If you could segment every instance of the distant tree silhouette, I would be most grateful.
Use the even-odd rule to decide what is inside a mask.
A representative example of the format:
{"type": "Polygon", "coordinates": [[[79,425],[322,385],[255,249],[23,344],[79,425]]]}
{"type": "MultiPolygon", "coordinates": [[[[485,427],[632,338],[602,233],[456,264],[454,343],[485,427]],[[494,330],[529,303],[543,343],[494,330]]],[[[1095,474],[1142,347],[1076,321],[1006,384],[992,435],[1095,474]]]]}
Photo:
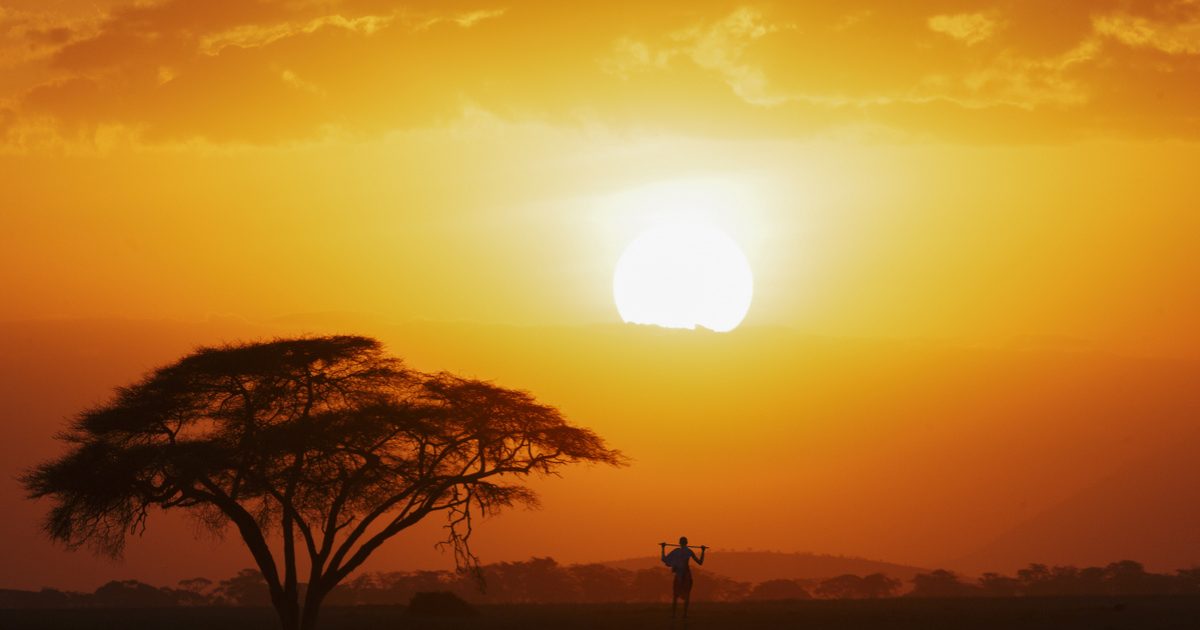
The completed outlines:
{"type": "Polygon", "coordinates": [[[838,599],[855,597],[861,577],[851,574],[846,574],[826,579],[820,582],[815,589],[815,593],[822,598],[838,599]]]}
{"type": "MultiPolygon", "coordinates": [[[[526,561],[494,563],[480,568],[488,586],[486,592],[480,593],[466,574],[451,572],[398,572],[359,576],[333,592],[330,601],[348,605],[366,603],[393,604],[404,602],[415,593],[426,591],[451,591],[474,603],[596,603],[632,601],[663,601],[669,599],[671,582],[663,580],[665,570],[661,568],[635,570],[621,569],[601,564],[585,564],[561,565],[551,558],[534,558],[526,561]]],[[[705,571],[697,571],[695,588],[703,599],[709,601],[738,601],[747,597],[752,585],[705,571]]]]}
{"type": "Polygon", "coordinates": [[[1182,593],[1192,592],[1187,570],[1180,570],[1175,576],[1145,572],[1144,566],[1135,561],[1123,560],[1101,567],[1048,566],[1043,564],[1032,564],[1016,573],[1020,594],[1031,596],[1098,595],[1136,595],[1182,593]]]}
{"type": "Polygon", "coordinates": [[[571,575],[552,558],[535,558],[521,562],[502,562],[488,566],[483,573],[487,583],[495,586],[489,589],[489,599],[493,597],[498,600],[514,603],[531,603],[540,602],[553,603],[582,601],[579,590],[571,575]]]}
{"type": "Polygon", "coordinates": [[[162,589],[134,580],[111,581],[101,586],[94,592],[92,604],[96,606],[130,608],[142,608],[167,607],[181,605],[170,589],[162,589]]]}
{"type": "Polygon", "coordinates": [[[1016,578],[1020,585],[1022,594],[1029,595],[1055,595],[1053,585],[1054,575],[1046,564],[1032,563],[1025,568],[1018,570],[1016,578]]]}
{"type": "Polygon", "coordinates": [[[1105,584],[1103,569],[1094,567],[1082,569],[1072,566],[1061,566],[1047,567],[1046,565],[1034,564],[1018,572],[1018,578],[1022,585],[1024,594],[1035,596],[1056,596],[1102,594],[1108,590],[1105,584]]]}
{"type": "Polygon", "coordinates": [[[203,348],[117,392],[113,401],[80,414],[63,437],[70,449],[64,456],[35,468],[22,479],[31,496],[54,500],[45,527],[50,536],[73,548],[84,546],[119,556],[129,533],[143,531],[151,507],[188,510],[203,523],[219,531],[232,522],[249,549],[285,630],[314,627],[323,599],[385,541],[437,511],[448,516],[448,542],[461,566],[478,566],[468,544],[473,516],[516,504],[533,504],[537,497],[518,481],[529,474],[548,474],[574,462],[622,463],[621,457],[591,431],[568,424],[556,409],[539,403],[529,394],[445,373],[427,374],[405,368],[372,338],[333,336],[203,348]],[[303,562],[309,570],[306,590],[299,580],[303,562]]]}
{"type": "Polygon", "coordinates": [[[982,574],[979,580],[979,585],[981,589],[981,594],[988,597],[1012,597],[1018,595],[1021,591],[1021,583],[1018,579],[992,572],[982,574]]]}
{"type": "Polygon", "coordinates": [[[91,597],[80,593],[66,592],[50,588],[44,588],[39,591],[28,591],[12,589],[0,589],[0,609],[12,609],[71,608],[85,605],[91,597]]]}
{"type": "Polygon", "coordinates": [[[900,581],[880,573],[875,573],[865,576],[847,574],[824,580],[819,583],[816,588],[816,594],[824,598],[849,599],[859,599],[887,597],[892,595],[903,585],[900,581]]]}
{"type": "Polygon", "coordinates": [[[749,593],[751,588],[750,584],[732,579],[709,571],[693,571],[694,583],[691,597],[693,601],[740,601],[745,599],[749,593]]]}
{"type": "Polygon", "coordinates": [[[1067,587],[1071,594],[1083,595],[1094,594],[1107,594],[1117,591],[1106,569],[1097,567],[1086,567],[1079,569],[1072,567],[1055,567],[1062,570],[1061,579],[1068,584],[1074,583],[1074,588],[1067,587]]]}
{"type": "Polygon", "coordinates": [[[1185,594],[1200,594],[1200,566],[1187,569],[1179,569],[1174,577],[1175,587],[1174,592],[1185,594]]]}
{"type": "Polygon", "coordinates": [[[255,607],[272,605],[270,590],[260,571],[250,568],[241,570],[238,574],[219,582],[212,592],[213,598],[226,605],[234,606],[255,607]]]}
{"type": "Polygon", "coordinates": [[[647,568],[635,571],[630,579],[630,595],[627,600],[634,601],[643,601],[662,602],[669,601],[671,593],[671,584],[669,580],[665,580],[662,568],[647,568]]]}
{"type": "Polygon", "coordinates": [[[182,590],[205,596],[210,592],[214,585],[212,580],[202,577],[190,578],[179,581],[178,586],[182,590]]]}
{"type": "Polygon", "coordinates": [[[864,576],[861,587],[861,591],[864,598],[879,598],[892,596],[901,588],[902,584],[900,580],[890,577],[885,574],[877,572],[864,576]]]}
{"type": "MultiPolygon", "coordinates": [[[[648,601],[669,601],[669,583],[664,584],[662,569],[627,570],[596,564],[561,565],[550,558],[534,558],[527,561],[498,563],[481,568],[494,587],[481,594],[467,575],[450,571],[428,571],[363,574],[337,588],[328,603],[389,605],[404,604],[417,592],[451,591],[474,603],[588,603],[648,601]]],[[[948,571],[941,570],[919,575],[909,596],[926,597],[1104,596],[1200,593],[1200,568],[1184,569],[1171,574],[1148,573],[1137,562],[1123,561],[1100,567],[1086,567],[1033,565],[1020,571],[1021,578],[986,572],[973,584],[948,571]]],[[[697,581],[704,580],[704,596],[711,601],[762,601],[819,597],[827,599],[859,599],[897,596],[902,582],[878,572],[864,576],[848,574],[822,580],[771,579],[753,585],[698,570],[697,581]]],[[[265,586],[254,570],[242,572],[255,580],[265,599],[265,586]]]]}
{"type": "Polygon", "coordinates": [[[927,573],[918,574],[912,578],[913,588],[909,595],[913,597],[960,597],[978,595],[982,593],[979,587],[968,583],[962,582],[956,574],[947,570],[940,569],[927,573]]]}
{"type": "Polygon", "coordinates": [[[1108,564],[1103,570],[1103,579],[1111,585],[1111,594],[1118,595],[1142,595],[1168,592],[1171,588],[1173,580],[1168,576],[1146,572],[1142,564],[1131,560],[1124,560],[1108,564]]]}
{"type": "Polygon", "coordinates": [[[577,586],[583,601],[592,602],[614,602],[627,601],[631,595],[629,585],[629,572],[601,564],[577,564],[565,568],[577,586]]]}
{"type": "Polygon", "coordinates": [[[811,595],[795,580],[785,579],[773,579],[761,582],[755,585],[747,595],[747,599],[755,601],[811,599],[811,595]]]}
{"type": "MultiPolygon", "coordinates": [[[[508,562],[480,567],[496,587],[481,592],[475,579],[464,571],[428,571],[361,573],[339,585],[325,600],[326,605],[404,605],[419,593],[449,592],[471,603],[580,603],[668,601],[669,589],[661,568],[630,570],[595,564],[560,565],[551,558],[536,558],[521,562],[508,562]]],[[[934,597],[1115,596],[1141,595],[1200,594],[1200,568],[1183,569],[1171,574],[1148,573],[1137,563],[1122,561],[1102,567],[1083,567],[1034,565],[1020,573],[1040,587],[1029,593],[1020,578],[987,572],[974,584],[967,583],[946,570],[923,574],[910,595],[934,597]]],[[[50,588],[32,592],[0,588],[0,608],[66,608],[120,606],[270,606],[269,587],[257,569],[246,569],[216,584],[202,578],[181,581],[180,588],[157,588],[134,581],[111,582],[90,593],[62,592],[50,588]]],[[[783,599],[805,599],[811,592],[832,600],[895,596],[901,582],[878,573],[865,576],[845,575],[821,581],[776,579],[753,585],[698,570],[697,581],[706,585],[705,597],[712,601],[761,601],[783,599]]]]}

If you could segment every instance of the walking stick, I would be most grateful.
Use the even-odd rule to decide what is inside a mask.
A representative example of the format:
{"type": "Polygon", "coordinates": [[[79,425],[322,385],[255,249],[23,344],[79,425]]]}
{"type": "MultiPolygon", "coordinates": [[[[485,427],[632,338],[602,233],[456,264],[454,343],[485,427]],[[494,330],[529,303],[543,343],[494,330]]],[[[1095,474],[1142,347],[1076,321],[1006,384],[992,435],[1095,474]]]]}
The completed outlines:
{"type": "MultiPolygon", "coordinates": [[[[670,546],[673,547],[681,547],[682,545],[675,544],[671,543],[660,542],[660,547],[670,546]]],[[[703,545],[698,545],[688,544],[687,547],[696,547],[705,550],[710,547],[703,545]]]]}

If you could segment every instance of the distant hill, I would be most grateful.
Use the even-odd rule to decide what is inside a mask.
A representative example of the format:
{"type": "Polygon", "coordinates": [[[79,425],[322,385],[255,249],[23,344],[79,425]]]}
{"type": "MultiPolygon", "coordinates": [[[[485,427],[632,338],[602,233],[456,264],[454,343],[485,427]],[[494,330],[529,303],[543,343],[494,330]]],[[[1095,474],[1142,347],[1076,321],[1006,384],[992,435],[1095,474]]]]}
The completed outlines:
{"type": "Polygon", "coordinates": [[[1152,570],[1168,572],[1193,566],[1200,560],[1200,476],[1196,472],[1195,455],[1200,448],[1200,434],[1179,438],[1175,444],[1125,466],[1053,507],[1043,511],[972,553],[950,562],[952,566],[975,572],[992,571],[1011,573],[1031,562],[1050,564],[1103,565],[1111,562],[1130,559],[1142,562],[1152,570]]]}
{"type": "MultiPolygon", "coordinates": [[[[928,570],[917,567],[852,557],[806,553],[789,553],[765,551],[711,551],[703,568],[735,580],[755,583],[773,579],[820,579],[846,574],[866,575],[873,573],[883,573],[907,582],[916,574],[928,570]]],[[[635,570],[661,566],[660,560],[654,557],[640,557],[601,563],[616,568],[635,570]]]]}

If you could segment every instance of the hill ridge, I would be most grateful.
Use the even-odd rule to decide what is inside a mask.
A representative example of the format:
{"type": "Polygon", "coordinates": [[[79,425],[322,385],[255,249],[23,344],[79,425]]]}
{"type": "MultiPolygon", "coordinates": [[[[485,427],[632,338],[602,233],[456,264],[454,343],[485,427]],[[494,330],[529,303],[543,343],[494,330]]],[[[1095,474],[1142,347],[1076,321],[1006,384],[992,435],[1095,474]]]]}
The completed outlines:
{"type": "MultiPolygon", "coordinates": [[[[918,573],[927,572],[925,568],[853,556],[808,552],[790,552],[755,550],[726,550],[714,549],[706,559],[704,569],[735,580],[755,583],[773,579],[822,579],[845,574],[864,575],[874,573],[883,573],[906,582],[918,573]]],[[[598,562],[602,565],[633,570],[661,566],[660,560],[653,555],[598,562]]]]}

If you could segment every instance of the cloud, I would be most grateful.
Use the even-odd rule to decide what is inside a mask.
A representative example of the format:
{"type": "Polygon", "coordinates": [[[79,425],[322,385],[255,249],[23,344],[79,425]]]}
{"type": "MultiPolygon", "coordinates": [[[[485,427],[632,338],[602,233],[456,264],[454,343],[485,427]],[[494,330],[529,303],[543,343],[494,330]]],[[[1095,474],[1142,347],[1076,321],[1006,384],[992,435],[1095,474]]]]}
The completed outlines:
{"type": "Polygon", "coordinates": [[[505,14],[508,9],[500,8],[502,9],[482,10],[472,11],[453,15],[450,19],[460,26],[466,28],[471,27],[483,20],[499,18],[505,14]]]}
{"type": "Polygon", "coordinates": [[[1160,20],[1123,13],[1112,13],[1093,17],[1093,24],[1096,31],[1100,35],[1114,39],[1128,46],[1150,48],[1173,55],[1200,55],[1200,15],[1191,15],[1181,20],[1172,21],[1160,20]]]}
{"type": "Polygon", "coordinates": [[[97,32],[100,20],[94,14],[68,15],[52,11],[43,12],[0,7],[0,68],[13,66],[45,58],[72,41],[91,36],[97,32]]]}
{"type": "Polygon", "coordinates": [[[252,25],[244,25],[202,37],[199,42],[199,51],[208,55],[217,55],[225,48],[231,46],[249,48],[265,46],[284,38],[313,33],[323,28],[337,28],[356,33],[370,35],[389,25],[395,19],[396,15],[366,15],[353,18],[348,18],[341,15],[326,15],[299,23],[286,22],[268,26],[252,25]]]}
{"type": "Polygon", "coordinates": [[[719,21],[706,27],[688,29],[672,35],[682,46],[682,50],[698,67],[719,73],[734,92],[748,103],[759,105],[777,104],[781,99],[771,93],[764,70],[745,60],[747,48],[756,41],[775,33],[794,28],[794,25],[774,23],[765,19],[762,13],[753,9],[742,7],[719,21]]]}
{"type": "MultiPolygon", "coordinates": [[[[819,87],[811,74],[799,71],[793,76],[785,65],[797,66],[801,53],[789,60],[793,63],[772,66],[753,54],[752,47],[769,36],[776,36],[773,43],[786,49],[788,45],[813,37],[813,32],[802,32],[795,22],[772,21],[760,11],[744,7],[720,19],[671,32],[666,45],[656,47],[645,42],[623,39],[617,41],[612,55],[604,59],[602,67],[625,78],[636,72],[669,71],[672,63],[688,60],[698,68],[718,74],[735,95],[750,105],[769,107],[793,103],[848,110],[876,109],[902,103],[915,104],[943,101],[974,109],[1001,106],[1031,109],[1044,105],[1081,105],[1089,99],[1085,86],[1067,76],[1074,65],[1090,61],[1099,49],[1094,40],[1087,40],[1062,53],[1043,56],[1025,55],[1005,50],[949,72],[916,73],[907,84],[872,86],[870,81],[859,81],[856,89],[819,87]]],[[[983,41],[997,31],[999,19],[982,13],[931,17],[929,26],[969,45],[983,41]]],[[[836,32],[861,22],[873,13],[859,11],[848,26],[844,15],[833,25],[836,32]]],[[[838,68],[837,55],[829,49],[830,56],[820,62],[838,68]]],[[[836,38],[826,45],[836,45],[836,38]]]]}
{"type": "Polygon", "coordinates": [[[483,21],[502,17],[508,10],[504,8],[496,9],[477,10],[454,13],[438,14],[421,14],[411,21],[413,30],[424,30],[442,24],[454,24],[463,28],[470,28],[483,21]]]}
{"type": "Polygon", "coordinates": [[[645,42],[632,39],[628,37],[618,37],[612,46],[612,50],[608,54],[600,56],[598,63],[602,71],[625,79],[629,78],[632,74],[657,70],[666,70],[672,57],[678,55],[679,51],[672,48],[655,48],[645,42]]]}
{"type": "Polygon", "coordinates": [[[1099,54],[1099,44],[1093,40],[1086,40],[1075,47],[1061,54],[1047,57],[1025,57],[1005,52],[998,55],[988,65],[966,73],[960,81],[967,92],[961,101],[970,106],[986,106],[999,103],[1029,109],[1044,105],[1061,106],[1083,106],[1090,100],[1089,90],[1082,80],[1071,77],[1069,73],[1074,66],[1091,62],[1099,54]]]}
{"type": "Polygon", "coordinates": [[[758,105],[773,105],[785,100],[771,93],[763,70],[745,59],[747,49],[757,40],[781,31],[795,29],[795,25],[770,22],[759,10],[742,7],[715,21],[697,24],[671,32],[661,46],[623,37],[616,40],[611,54],[600,59],[600,66],[605,71],[626,78],[632,73],[668,69],[673,59],[686,59],[699,68],[718,74],[736,95],[748,103],[758,105]]]}
{"type": "Polygon", "coordinates": [[[328,94],[323,89],[316,85],[302,79],[292,70],[285,69],[281,73],[281,79],[288,85],[297,89],[321,96],[328,94]]]}
{"type": "Polygon", "coordinates": [[[0,103],[5,103],[5,136],[27,147],[56,133],[58,142],[88,142],[101,133],[153,143],[271,144],[319,139],[334,130],[342,137],[363,137],[460,120],[469,106],[507,120],[560,125],[591,125],[692,134],[780,137],[826,133],[829,129],[894,129],[885,137],[1056,141],[1092,134],[1200,138],[1194,113],[1200,106],[1200,68],[1194,63],[1198,3],[1177,2],[1135,6],[1112,0],[1073,4],[1051,14],[1034,0],[1013,0],[1002,9],[949,14],[931,0],[910,3],[862,2],[852,7],[802,3],[673,6],[662,3],[601,6],[583,16],[570,4],[543,1],[427,0],[165,0],[122,4],[102,14],[0,11],[0,32],[19,33],[18,42],[0,39],[0,103]]]}
{"type": "Polygon", "coordinates": [[[983,42],[993,37],[1000,25],[1000,21],[985,12],[938,15],[929,18],[927,23],[929,28],[935,32],[944,34],[969,46],[983,42]]]}

